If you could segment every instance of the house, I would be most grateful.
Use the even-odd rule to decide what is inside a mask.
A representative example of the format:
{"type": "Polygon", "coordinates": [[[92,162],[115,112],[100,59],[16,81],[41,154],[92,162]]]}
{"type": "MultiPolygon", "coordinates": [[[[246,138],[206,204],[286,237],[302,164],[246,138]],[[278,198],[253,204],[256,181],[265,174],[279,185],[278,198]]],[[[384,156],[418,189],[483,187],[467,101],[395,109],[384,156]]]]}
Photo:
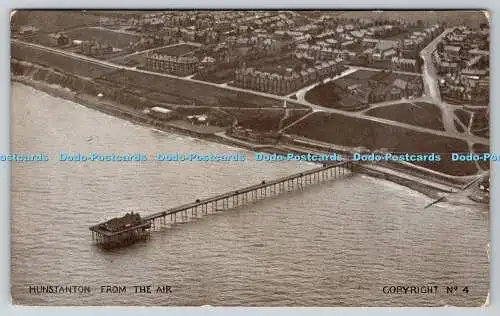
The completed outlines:
{"type": "Polygon", "coordinates": [[[396,52],[394,48],[396,48],[399,42],[387,40],[380,40],[375,46],[373,50],[372,56],[374,60],[380,60],[389,59],[396,55],[396,52]]]}
{"type": "Polygon", "coordinates": [[[19,30],[19,33],[22,35],[32,35],[37,33],[39,29],[33,26],[29,26],[30,25],[26,26],[21,26],[19,30]]]}
{"type": "Polygon", "coordinates": [[[392,69],[396,70],[407,71],[411,72],[418,71],[417,66],[417,61],[414,59],[402,58],[396,57],[392,57],[391,61],[392,65],[392,69]]]}
{"type": "Polygon", "coordinates": [[[439,74],[448,73],[454,73],[458,71],[459,67],[458,63],[455,62],[441,61],[437,64],[437,66],[439,74]]]}
{"type": "Polygon", "coordinates": [[[365,47],[374,48],[380,40],[372,38],[364,38],[361,43],[362,43],[362,46],[365,47]]]}
{"type": "Polygon", "coordinates": [[[460,56],[461,48],[460,46],[446,45],[444,48],[445,53],[451,55],[449,56],[458,57],[460,56]]]}
{"type": "Polygon", "coordinates": [[[48,35],[49,40],[52,46],[62,46],[66,45],[70,43],[70,40],[68,36],[64,34],[60,33],[52,33],[48,35]]]}
{"type": "Polygon", "coordinates": [[[371,77],[368,81],[368,85],[372,90],[370,97],[370,102],[380,102],[400,99],[404,97],[417,96],[421,96],[423,89],[423,85],[421,79],[417,77],[411,80],[404,80],[399,78],[391,80],[390,72],[383,71],[371,77]]]}
{"type": "Polygon", "coordinates": [[[207,56],[205,57],[204,57],[200,63],[199,67],[199,71],[202,72],[211,72],[215,70],[216,68],[216,61],[214,58],[207,56]]]}
{"type": "Polygon", "coordinates": [[[388,50],[384,52],[383,51],[382,58],[382,59],[387,60],[393,58],[391,57],[395,57],[397,53],[395,49],[392,48],[388,50]]]}
{"type": "Polygon", "coordinates": [[[347,41],[342,43],[341,42],[341,47],[344,49],[350,47],[354,45],[354,41],[347,41]]]}
{"type": "Polygon", "coordinates": [[[113,47],[108,43],[104,43],[99,41],[95,41],[91,40],[93,41],[82,41],[80,44],[80,52],[85,55],[94,56],[100,56],[109,53],[113,52],[113,47]]]}

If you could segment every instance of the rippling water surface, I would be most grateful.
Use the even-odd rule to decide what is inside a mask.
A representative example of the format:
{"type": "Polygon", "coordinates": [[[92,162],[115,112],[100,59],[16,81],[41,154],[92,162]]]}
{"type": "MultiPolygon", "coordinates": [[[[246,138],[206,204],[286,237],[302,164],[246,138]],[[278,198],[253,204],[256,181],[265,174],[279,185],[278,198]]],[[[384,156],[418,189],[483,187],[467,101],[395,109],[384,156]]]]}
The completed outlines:
{"type": "Polygon", "coordinates": [[[405,306],[480,305],[484,303],[489,285],[488,260],[485,247],[489,239],[488,209],[442,204],[426,209],[429,198],[399,185],[360,175],[334,181],[230,211],[219,213],[155,232],[149,242],[110,252],[103,252],[92,245],[88,226],[132,210],[148,214],[223,192],[314,167],[305,163],[268,163],[252,161],[245,163],[164,163],[151,161],[138,163],[62,163],[54,153],[65,152],[242,152],[252,158],[252,152],[169,133],[160,133],[46,94],[16,83],[13,87],[13,152],[45,152],[51,154],[49,162],[34,164],[14,164],[12,174],[12,295],[15,303],[35,305],[196,305],[297,306],[405,306]],[[98,294],[101,285],[144,285],[172,285],[172,294],[98,294]],[[64,294],[28,294],[28,285],[91,285],[93,292],[86,295],[64,294]],[[381,290],[385,285],[439,285],[439,294],[387,295],[381,290]],[[469,294],[445,295],[447,285],[468,286],[469,294]]]}

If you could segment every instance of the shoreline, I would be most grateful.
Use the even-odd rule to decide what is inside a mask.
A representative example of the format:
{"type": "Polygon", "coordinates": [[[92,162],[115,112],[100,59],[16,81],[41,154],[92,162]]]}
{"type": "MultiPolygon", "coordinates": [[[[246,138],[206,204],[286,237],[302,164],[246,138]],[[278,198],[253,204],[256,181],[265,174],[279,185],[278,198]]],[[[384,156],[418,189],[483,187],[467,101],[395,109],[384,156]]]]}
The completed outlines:
{"type": "MultiPolygon", "coordinates": [[[[165,122],[152,118],[141,112],[117,104],[116,102],[91,96],[83,93],[78,93],[58,85],[32,79],[26,77],[13,75],[11,81],[25,85],[48,94],[55,97],[71,101],[86,107],[142,126],[192,137],[256,152],[278,153],[287,152],[278,145],[259,145],[250,143],[229,137],[222,137],[213,133],[204,133],[165,122]]],[[[445,194],[452,193],[454,188],[450,182],[449,186],[449,192],[436,187],[443,184],[435,181],[436,186],[431,185],[403,176],[403,172],[387,173],[369,165],[361,165],[361,167],[357,168],[359,172],[372,177],[393,182],[423,194],[436,200],[445,194]]],[[[300,154],[307,154],[306,148],[302,148],[292,150],[300,154]]],[[[426,182],[432,182],[432,179],[426,182]]],[[[309,152],[313,151],[312,147],[309,152]]]]}

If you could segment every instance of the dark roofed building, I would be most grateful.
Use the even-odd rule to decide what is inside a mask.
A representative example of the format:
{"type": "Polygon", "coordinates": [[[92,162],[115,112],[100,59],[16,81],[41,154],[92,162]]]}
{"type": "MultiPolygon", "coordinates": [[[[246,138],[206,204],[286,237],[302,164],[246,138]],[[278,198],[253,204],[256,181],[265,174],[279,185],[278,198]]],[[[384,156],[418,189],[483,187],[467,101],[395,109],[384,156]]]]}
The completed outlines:
{"type": "Polygon", "coordinates": [[[66,45],[70,43],[70,40],[68,36],[64,34],[60,33],[52,33],[48,35],[48,36],[50,43],[54,46],[61,46],[66,45]]]}

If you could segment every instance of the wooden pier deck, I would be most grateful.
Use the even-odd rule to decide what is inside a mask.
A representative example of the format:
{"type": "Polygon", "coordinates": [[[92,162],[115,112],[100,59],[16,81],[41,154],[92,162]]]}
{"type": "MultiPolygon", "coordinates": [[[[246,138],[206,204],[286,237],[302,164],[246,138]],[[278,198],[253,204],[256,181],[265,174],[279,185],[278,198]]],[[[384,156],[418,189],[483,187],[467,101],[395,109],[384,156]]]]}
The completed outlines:
{"type": "MultiPolygon", "coordinates": [[[[334,179],[339,178],[352,172],[357,162],[349,160],[332,163],[325,163],[323,166],[270,181],[263,181],[258,184],[246,187],[208,198],[204,199],[199,199],[193,202],[142,217],[143,220],[151,223],[151,226],[154,230],[157,220],[161,226],[167,224],[167,217],[171,216],[169,222],[173,224],[178,222],[177,216],[180,215],[180,222],[186,222],[190,218],[197,218],[199,214],[204,215],[233,208],[296,190],[300,190],[306,186],[316,184],[334,179]]],[[[89,227],[94,233],[98,233],[99,224],[89,227]]]]}

